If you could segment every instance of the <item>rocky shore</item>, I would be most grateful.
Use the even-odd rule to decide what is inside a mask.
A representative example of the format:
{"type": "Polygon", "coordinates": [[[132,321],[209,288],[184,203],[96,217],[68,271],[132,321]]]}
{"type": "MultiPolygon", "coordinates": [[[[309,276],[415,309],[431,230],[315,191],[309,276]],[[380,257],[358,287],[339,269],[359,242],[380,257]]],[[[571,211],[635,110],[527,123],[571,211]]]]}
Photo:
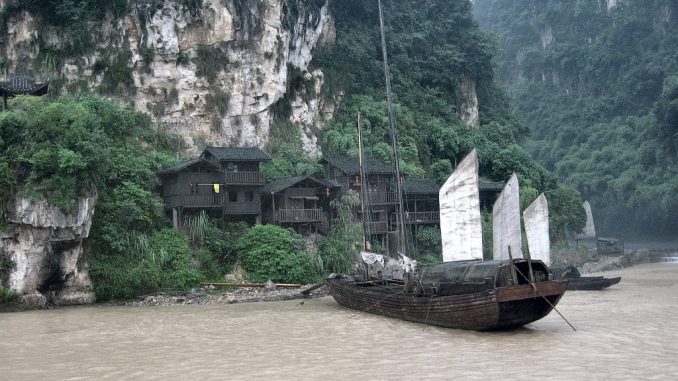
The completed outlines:
{"type": "Polygon", "coordinates": [[[640,264],[648,263],[661,262],[663,257],[675,255],[673,252],[661,251],[639,250],[627,252],[620,256],[603,256],[595,254],[595,251],[583,250],[584,251],[562,250],[554,251],[553,258],[554,267],[560,267],[573,266],[579,269],[580,273],[584,274],[601,272],[624,268],[640,264]]]}
{"type": "Polygon", "coordinates": [[[134,306],[160,306],[193,304],[197,305],[228,304],[254,302],[260,302],[315,298],[327,295],[327,288],[324,286],[313,290],[306,295],[301,292],[310,289],[314,285],[306,285],[300,288],[286,288],[266,287],[261,288],[245,287],[226,291],[222,291],[212,286],[208,286],[197,289],[193,289],[187,292],[162,292],[140,296],[135,299],[118,303],[119,305],[134,306]]]}

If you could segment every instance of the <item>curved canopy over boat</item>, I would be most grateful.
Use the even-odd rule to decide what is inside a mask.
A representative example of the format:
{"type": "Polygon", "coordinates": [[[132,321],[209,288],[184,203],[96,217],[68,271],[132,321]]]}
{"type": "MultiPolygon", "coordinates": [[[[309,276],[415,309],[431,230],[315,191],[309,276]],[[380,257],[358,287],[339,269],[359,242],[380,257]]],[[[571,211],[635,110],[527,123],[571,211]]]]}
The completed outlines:
{"type": "Polygon", "coordinates": [[[435,289],[438,295],[450,295],[468,292],[475,290],[500,288],[516,285],[529,284],[530,265],[531,265],[535,283],[552,279],[551,271],[542,261],[532,260],[531,264],[525,259],[514,259],[512,260],[475,261],[450,262],[438,264],[423,271],[420,280],[423,287],[435,289]]]}

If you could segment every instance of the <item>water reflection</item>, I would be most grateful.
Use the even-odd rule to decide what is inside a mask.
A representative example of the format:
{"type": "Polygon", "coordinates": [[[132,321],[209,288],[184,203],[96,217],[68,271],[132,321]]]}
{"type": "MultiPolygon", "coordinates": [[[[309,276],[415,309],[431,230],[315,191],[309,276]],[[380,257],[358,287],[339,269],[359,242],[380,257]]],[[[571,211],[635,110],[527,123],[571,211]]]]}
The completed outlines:
{"type": "Polygon", "coordinates": [[[551,379],[675,379],[678,373],[675,357],[678,326],[674,321],[675,307],[678,303],[678,268],[670,264],[652,264],[606,273],[623,276],[621,283],[601,292],[567,292],[558,308],[579,329],[575,333],[555,314],[516,331],[487,333],[446,329],[415,324],[368,314],[352,317],[354,311],[340,307],[330,298],[309,300],[302,305],[297,301],[210,306],[132,307],[92,307],[0,314],[0,374],[2,379],[199,379],[203,380],[302,379],[452,379],[528,379],[545,377],[551,379]]]}

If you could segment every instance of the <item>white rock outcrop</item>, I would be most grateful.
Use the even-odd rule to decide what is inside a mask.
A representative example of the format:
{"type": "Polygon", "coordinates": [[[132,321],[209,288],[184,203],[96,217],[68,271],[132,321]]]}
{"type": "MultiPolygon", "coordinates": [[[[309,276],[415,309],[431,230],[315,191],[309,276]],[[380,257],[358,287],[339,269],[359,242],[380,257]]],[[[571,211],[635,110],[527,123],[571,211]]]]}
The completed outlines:
{"type": "Polygon", "coordinates": [[[27,295],[25,304],[33,308],[41,301],[55,305],[85,304],[94,302],[94,295],[89,277],[81,257],[83,240],[88,237],[97,197],[93,195],[77,200],[72,208],[67,213],[43,200],[33,200],[17,196],[8,206],[6,216],[9,225],[0,238],[0,246],[4,254],[15,264],[9,274],[7,285],[11,290],[22,295],[27,295]],[[44,298],[35,296],[41,294],[44,298]]]}
{"type": "MultiPolygon", "coordinates": [[[[330,119],[334,106],[328,104],[336,99],[321,100],[322,73],[318,70],[309,73],[309,65],[316,45],[334,42],[336,33],[327,1],[289,0],[252,1],[232,0],[204,0],[191,6],[186,2],[168,0],[161,2],[130,2],[131,11],[125,17],[93,23],[90,27],[96,46],[80,57],[61,57],[54,73],[44,73],[44,67],[35,69],[52,79],[64,79],[58,90],[63,93],[94,90],[151,115],[161,128],[182,135],[188,146],[196,148],[196,141],[217,145],[265,146],[281,102],[305,110],[288,116],[300,128],[305,150],[309,153],[317,153],[316,139],[324,120],[330,119]],[[126,83],[110,83],[107,77],[115,65],[125,65],[131,76],[126,83]],[[302,88],[315,88],[316,92],[304,94],[301,106],[297,90],[290,85],[289,81],[300,77],[314,82],[302,88]]],[[[51,26],[37,25],[41,22],[25,11],[7,18],[7,40],[1,46],[7,61],[7,71],[25,70],[26,63],[39,63],[40,50],[59,51],[69,41],[63,31],[51,26]]]]}

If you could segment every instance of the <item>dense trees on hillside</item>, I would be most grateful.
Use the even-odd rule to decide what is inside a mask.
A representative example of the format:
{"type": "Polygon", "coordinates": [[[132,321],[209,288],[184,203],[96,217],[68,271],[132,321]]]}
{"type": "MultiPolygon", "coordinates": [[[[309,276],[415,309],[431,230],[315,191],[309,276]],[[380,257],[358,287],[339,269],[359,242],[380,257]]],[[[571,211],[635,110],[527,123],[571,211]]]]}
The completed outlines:
{"type": "Polygon", "coordinates": [[[531,126],[532,133],[526,145],[539,161],[567,183],[577,188],[592,204],[598,225],[609,231],[618,231],[625,228],[654,233],[673,233],[678,225],[678,101],[678,32],[677,28],[678,2],[666,0],[645,1],[625,0],[608,9],[606,1],[589,0],[545,1],[501,0],[476,0],[476,13],[481,23],[499,34],[502,46],[498,59],[498,74],[516,100],[519,115],[531,126]]]}
{"type": "MultiPolygon", "coordinates": [[[[556,179],[540,165],[518,144],[527,133],[527,128],[514,114],[509,100],[494,78],[492,59],[497,51],[497,41],[493,35],[480,29],[472,14],[471,2],[431,0],[423,3],[415,1],[384,1],[384,8],[387,42],[398,126],[401,167],[407,172],[415,175],[426,174],[439,180],[444,180],[456,162],[474,148],[478,150],[482,176],[503,182],[515,171],[529,194],[558,189],[556,179]],[[479,107],[479,128],[469,127],[460,119],[460,105],[465,101],[462,86],[462,78],[472,79],[476,84],[479,107]]],[[[367,153],[390,163],[383,68],[376,2],[349,0],[332,3],[332,13],[336,18],[337,42],[315,54],[312,65],[322,68],[326,74],[329,92],[345,91],[345,99],[322,139],[323,152],[327,154],[357,154],[356,113],[360,111],[367,153]]],[[[568,230],[576,230],[583,221],[573,220],[568,230]]],[[[567,189],[575,200],[580,197],[574,189],[567,189]]]]}

